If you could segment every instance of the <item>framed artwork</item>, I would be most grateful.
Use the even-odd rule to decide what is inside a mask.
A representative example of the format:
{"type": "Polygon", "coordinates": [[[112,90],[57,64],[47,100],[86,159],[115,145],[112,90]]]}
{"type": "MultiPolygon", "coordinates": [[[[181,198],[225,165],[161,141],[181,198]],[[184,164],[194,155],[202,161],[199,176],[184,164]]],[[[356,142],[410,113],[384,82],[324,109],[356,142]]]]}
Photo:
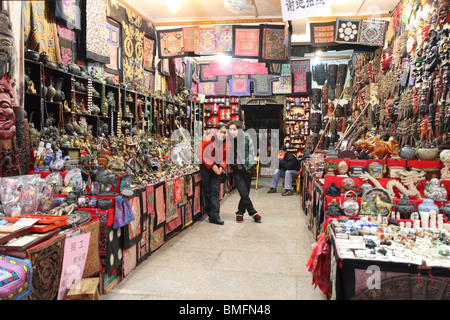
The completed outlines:
{"type": "Polygon", "coordinates": [[[159,56],[161,59],[166,58],[173,58],[185,56],[184,45],[183,30],[181,27],[180,29],[162,30],[157,31],[157,38],[159,42],[158,49],[159,56]]]}
{"type": "Polygon", "coordinates": [[[259,58],[260,50],[260,26],[239,26],[233,25],[233,56],[237,58],[247,58],[252,59],[259,58]]]}

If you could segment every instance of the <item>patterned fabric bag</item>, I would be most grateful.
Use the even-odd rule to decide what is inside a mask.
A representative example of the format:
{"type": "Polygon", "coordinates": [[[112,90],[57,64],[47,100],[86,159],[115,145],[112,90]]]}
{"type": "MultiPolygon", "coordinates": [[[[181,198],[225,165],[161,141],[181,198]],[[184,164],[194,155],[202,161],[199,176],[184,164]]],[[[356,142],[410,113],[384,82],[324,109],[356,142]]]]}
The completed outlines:
{"type": "Polygon", "coordinates": [[[134,220],[134,215],[127,197],[119,196],[115,198],[115,213],[113,225],[114,230],[129,224],[130,222],[134,220]]]}

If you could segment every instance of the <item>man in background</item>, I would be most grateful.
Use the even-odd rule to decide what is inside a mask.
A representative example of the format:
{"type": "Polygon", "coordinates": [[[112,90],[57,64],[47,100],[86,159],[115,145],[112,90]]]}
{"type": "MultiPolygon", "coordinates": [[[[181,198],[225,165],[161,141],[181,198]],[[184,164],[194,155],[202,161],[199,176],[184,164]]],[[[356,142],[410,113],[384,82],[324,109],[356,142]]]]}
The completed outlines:
{"type": "Polygon", "coordinates": [[[280,177],[285,179],[284,183],[285,191],[281,196],[292,196],[294,192],[292,185],[292,181],[298,178],[301,165],[300,161],[295,157],[292,153],[288,152],[286,146],[282,146],[279,150],[278,158],[279,160],[279,168],[275,170],[273,178],[268,193],[276,193],[278,184],[280,177]]]}

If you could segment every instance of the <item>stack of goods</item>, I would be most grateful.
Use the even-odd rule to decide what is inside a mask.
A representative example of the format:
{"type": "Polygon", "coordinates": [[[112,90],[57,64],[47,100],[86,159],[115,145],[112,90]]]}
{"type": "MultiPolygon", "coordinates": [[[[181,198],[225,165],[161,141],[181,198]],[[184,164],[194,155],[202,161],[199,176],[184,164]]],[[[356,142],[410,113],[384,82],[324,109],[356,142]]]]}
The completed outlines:
{"type": "Polygon", "coordinates": [[[376,136],[385,141],[390,141],[394,150],[409,147],[419,149],[431,149],[431,151],[424,150],[433,160],[437,155],[434,151],[447,149],[450,145],[448,136],[449,122],[448,112],[449,58],[447,47],[449,33],[448,18],[449,20],[448,2],[444,1],[423,5],[417,1],[402,1],[394,11],[387,32],[388,47],[378,50],[373,54],[355,54],[350,65],[352,88],[350,107],[353,123],[343,139],[349,149],[353,149],[357,140],[371,140],[376,136]],[[422,14],[414,14],[420,10],[422,14]]]}

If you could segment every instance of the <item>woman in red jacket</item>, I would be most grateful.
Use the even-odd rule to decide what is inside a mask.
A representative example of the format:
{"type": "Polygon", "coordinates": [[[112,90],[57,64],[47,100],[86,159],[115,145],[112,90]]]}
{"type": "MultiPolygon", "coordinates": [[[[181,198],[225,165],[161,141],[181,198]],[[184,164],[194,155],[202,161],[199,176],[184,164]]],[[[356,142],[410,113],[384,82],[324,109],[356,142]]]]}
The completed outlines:
{"type": "Polygon", "coordinates": [[[202,142],[201,148],[199,148],[197,155],[201,162],[200,169],[202,180],[202,190],[205,200],[210,223],[223,225],[224,221],[220,219],[220,186],[223,180],[222,178],[227,164],[227,160],[230,159],[229,154],[231,150],[231,145],[227,137],[226,125],[221,122],[218,126],[217,131],[212,131],[202,142]]]}

